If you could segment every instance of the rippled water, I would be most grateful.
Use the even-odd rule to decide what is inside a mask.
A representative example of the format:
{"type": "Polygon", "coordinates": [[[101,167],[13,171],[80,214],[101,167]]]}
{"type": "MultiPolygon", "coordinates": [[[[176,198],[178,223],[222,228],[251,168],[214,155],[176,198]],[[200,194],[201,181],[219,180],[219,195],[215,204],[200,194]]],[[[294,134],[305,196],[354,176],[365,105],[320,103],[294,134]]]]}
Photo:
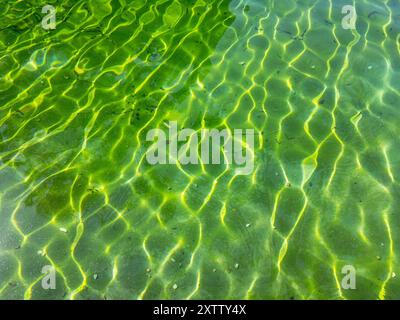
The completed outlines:
{"type": "Polygon", "coordinates": [[[111,0],[19,1],[0,2],[0,299],[169,299],[399,299],[400,147],[399,135],[400,55],[400,3],[396,0],[334,0],[231,0],[155,0],[149,1],[111,0]],[[151,165],[145,161],[146,133],[152,128],[164,128],[169,121],[177,121],[180,128],[238,128],[255,130],[255,169],[252,175],[238,175],[226,165],[151,165]],[[57,8],[57,29],[46,31],[41,26],[43,5],[52,4],[57,8]],[[356,30],[342,28],[342,6],[356,5],[358,17],[356,30]],[[47,265],[56,267],[56,290],[44,290],[42,268],[47,265]],[[356,269],[356,289],[344,289],[342,269],[348,264],[356,269]]]}

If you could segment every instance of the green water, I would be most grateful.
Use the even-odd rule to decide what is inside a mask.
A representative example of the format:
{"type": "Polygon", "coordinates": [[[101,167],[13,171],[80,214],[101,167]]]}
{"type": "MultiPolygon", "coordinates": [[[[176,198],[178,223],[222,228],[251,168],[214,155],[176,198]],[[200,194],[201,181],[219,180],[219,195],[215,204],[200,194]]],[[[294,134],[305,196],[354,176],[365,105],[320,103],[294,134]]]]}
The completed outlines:
{"type": "Polygon", "coordinates": [[[299,0],[207,0],[98,0],[32,1],[3,0],[0,4],[0,299],[400,299],[399,227],[400,223],[400,110],[400,3],[396,0],[299,0]],[[180,128],[255,129],[254,172],[250,175],[238,175],[227,165],[150,165],[144,158],[149,145],[145,138],[149,129],[162,128],[170,121],[177,121],[180,128]],[[43,30],[41,8],[48,3],[58,8],[56,30],[43,30]],[[342,6],[355,4],[358,15],[356,30],[342,28],[342,6]],[[48,264],[56,269],[56,290],[42,289],[42,268],[48,264]],[[342,267],[352,264],[356,271],[356,290],[342,288],[342,267]]]}

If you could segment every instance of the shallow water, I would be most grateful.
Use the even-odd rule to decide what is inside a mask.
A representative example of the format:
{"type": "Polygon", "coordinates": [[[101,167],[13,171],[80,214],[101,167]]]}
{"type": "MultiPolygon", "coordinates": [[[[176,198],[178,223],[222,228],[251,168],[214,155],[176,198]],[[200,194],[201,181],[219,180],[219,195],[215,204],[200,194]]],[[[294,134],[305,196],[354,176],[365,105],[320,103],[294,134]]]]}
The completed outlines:
{"type": "Polygon", "coordinates": [[[400,5],[398,1],[355,1],[358,17],[355,31],[342,28],[342,7],[352,1],[302,0],[231,0],[161,0],[145,1],[111,0],[20,1],[12,0],[0,3],[0,299],[399,299],[400,147],[399,135],[400,55],[400,5]],[[168,121],[177,121],[180,128],[255,129],[254,172],[250,175],[237,175],[233,165],[151,165],[145,161],[147,131],[154,128],[165,128],[168,121]],[[57,8],[57,28],[46,32],[41,25],[43,5],[52,4],[57,8]],[[44,290],[42,268],[47,265],[56,267],[56,290],[44,290]],[[344,289],[342,268],[350,264],[356,271],[356,289],[344,289]]]}

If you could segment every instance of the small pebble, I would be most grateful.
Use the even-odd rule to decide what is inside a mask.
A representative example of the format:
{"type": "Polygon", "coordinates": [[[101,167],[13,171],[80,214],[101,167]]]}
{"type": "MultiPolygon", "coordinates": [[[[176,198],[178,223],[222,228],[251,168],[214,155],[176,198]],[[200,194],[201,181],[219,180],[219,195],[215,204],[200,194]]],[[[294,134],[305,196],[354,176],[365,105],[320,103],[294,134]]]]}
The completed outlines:
{"type": "Polygon", "coordinates": [[[152,61],[156,60],[160,58],[160,54],[158,53],[153,53],[153,55],[152,53],[150,57],[151,61],[152,61]]]}

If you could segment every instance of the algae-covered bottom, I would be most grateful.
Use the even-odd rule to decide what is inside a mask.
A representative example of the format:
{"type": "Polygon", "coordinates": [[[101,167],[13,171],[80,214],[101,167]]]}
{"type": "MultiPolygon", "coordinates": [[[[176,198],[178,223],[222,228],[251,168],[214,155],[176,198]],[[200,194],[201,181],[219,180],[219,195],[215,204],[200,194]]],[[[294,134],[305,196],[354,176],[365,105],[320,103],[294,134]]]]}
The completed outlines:
{"type": "Polygon", "coordinates": [[[356,29],[342,28],[342,7],[353,1],[335,0],[142,0],[37,0],[25,1],[10,0],[0,2],[0,299],[311,299],[400,299],[399,245],[400,241],[400,125],[400,3],[393,0],[355,0],[357,15],[356,29]],[[253,129],[255,133],[254,170],[251,175],[238,175],[232,167],[224,165],[149,165],[144,156],[149,147],[145,133],[175,120],[181,128],[253,129]],[[42,29],[42,8],[49,3],[57,9],[55,30],[42,29]],[[47,291],[43,288],[46,266],[55,267],[56,287],[47,291]],[[343,271],[356,271],[356,289],[346,288],[343,271]]]}

